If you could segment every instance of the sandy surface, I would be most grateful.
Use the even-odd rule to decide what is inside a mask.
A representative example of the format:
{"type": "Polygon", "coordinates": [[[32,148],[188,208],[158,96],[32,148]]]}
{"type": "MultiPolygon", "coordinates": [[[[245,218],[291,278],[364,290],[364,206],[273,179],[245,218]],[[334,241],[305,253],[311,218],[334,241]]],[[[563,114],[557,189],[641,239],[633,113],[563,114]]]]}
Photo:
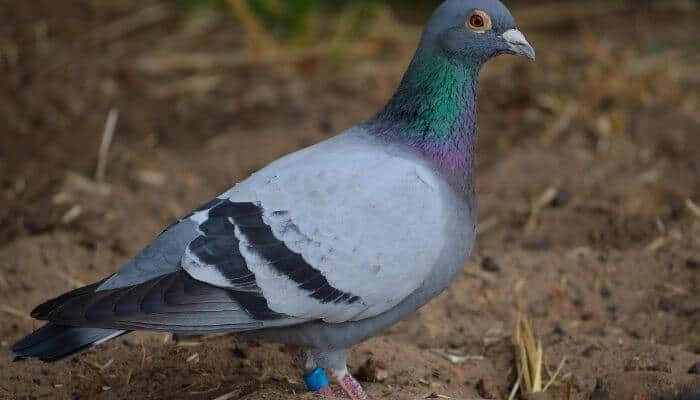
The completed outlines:
{"type": "MultiPolygon", "coordinates": [[[[693,213],[687,199],[700,202],[698,91],[697,10],[611,10],[562,22],[535,23],[520,1],[515,9],[540,56],[536,65],[506,58],[490,64],[483,73],[480,109],[479,193],[481,233],[475,254],[451,289],[412,317],[356,348],[350,367],[362,377],[369,392],[378,399],[448,398],[459,399],[506,398],[517,377],[511,335],[518,309],[531,317],[544,348],[546,370],[553,372],[566,357],[560,376],[542,399],[698,399],[700,347],[700,214],[693,213]],[[548,190],[553,196],[534,207],[548,190]]],[[[227,335],[176,343],[167,334],[131,334],[69,361],[48,365],[33,361],[12,364],[8,346],[40,324],[25,317],[36,303],[112,272],[174,219],[279,156],[318,141],[370,115],[390,95],[408,61],[418,33],[413,26],[391,33],[383,22],[367,40],[352,46],[342,61],[331,63],[314,53],[298,49],[253,62],[241,52],[241,31],[227,18],[186,20],[167,9],[158,22],[114,37],[107,25],[155,2],[120,1],[101,6],[78,0],[59,8],[47,1],[0,8],[0,110],[0,263],[0,399],[213,399],[230,392],[233,399],[292,399],[308,397],[288,353],[280,345],[245,343],[227,335]],[[103,186],[92,183],[104,120],[111,107],[121,112],[103,186]]]]}

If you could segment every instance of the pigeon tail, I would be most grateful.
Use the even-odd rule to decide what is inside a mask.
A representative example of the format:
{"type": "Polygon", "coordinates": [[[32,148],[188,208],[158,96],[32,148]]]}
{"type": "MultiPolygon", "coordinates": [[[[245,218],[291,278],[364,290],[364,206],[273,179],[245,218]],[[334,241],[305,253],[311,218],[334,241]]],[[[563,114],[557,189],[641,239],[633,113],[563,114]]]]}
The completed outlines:
{"type": "Polygon", "coordinates": [[[30,358],[37,358],[45,362],[55,362],[88,349],[95,345],[99,344],[125,334],[130,331],[94,328],[72,327],[48,323],[16,343],[11,349],[15,357],[15,361],[30,358]]]}

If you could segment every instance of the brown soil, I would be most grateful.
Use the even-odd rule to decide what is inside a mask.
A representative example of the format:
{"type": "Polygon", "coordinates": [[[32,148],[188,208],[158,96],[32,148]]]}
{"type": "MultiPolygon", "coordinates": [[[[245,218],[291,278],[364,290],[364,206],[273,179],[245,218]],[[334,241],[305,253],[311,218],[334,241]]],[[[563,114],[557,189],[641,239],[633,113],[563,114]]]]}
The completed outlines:
{"type": "MultiPolygon", "coordinates": [[[[229,335],[177,343],[165,334],[132,334],[65,362],[49,365],[33,361],[13,363],[8,347],[39,324],[25,317],[38,302],[108,274],[151,239],[164,225],[277,157],[320,140],[370,115],[392,92],[410,56],[419,30],[381,20],[368,39],[348,47],[344,59],[329,63],[323,52],[294,48],[271,53],[245,54],[240,29],[227,17],[183,18],[166,6],[152,1],[97,2],[74,0],[0,3],[0,219],[0,399],[213,399],[230,392],[233,399],[308,399],[287,351],[278,345],[244,343],[229,335]],[[92,183],[104,121],[111,107],[121,112],[103,186],[92,183]],[[141,25],[128,25],[139,14],[141,25]]],[[[688,373],[700,360],[700,218],[686,200],[700,201],[698,9],[669,7],[670,2],[634,3],[628,7],[576,12],[567,20],[539,18],[548,8],[533,9],[515,1],[515,11],[540,55],[536,64],[505,58],[489,64],[482,77],[480,112],[479,194],[481,231],[478,247],[463,274],[451,289],[415,315],[355,349],[350,366],[364,378],[369,392],[378,399],[442,398],[506,398],[516,379],[511,334],[518,309],[530,316],[545,349],[545,369],[553,372],[565,357],[563,371],[547,394],[530,399],[698,399],[689,393],[700,386],[700,375],[688,373]],[[533,207],[550,187],[554,195],[533,207]],[[453,363],[446,354],[469,356],[453,363]]]]}

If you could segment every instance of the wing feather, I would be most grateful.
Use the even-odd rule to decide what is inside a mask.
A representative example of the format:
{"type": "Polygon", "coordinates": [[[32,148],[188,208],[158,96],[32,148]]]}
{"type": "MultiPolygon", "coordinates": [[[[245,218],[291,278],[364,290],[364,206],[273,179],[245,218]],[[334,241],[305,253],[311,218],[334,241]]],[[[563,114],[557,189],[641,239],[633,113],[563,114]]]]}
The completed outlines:
{"type": "Polygon", "coordinates": [[[263,298],[251,293],[237,292],[212,286],[194,279],[182,270],[174,273],[161,276],[132,287],[98,291],[81,289],[71,297],[64,297],[65,301],[60,304],[53,302],[53,308],[47,312],[47,305],[40,306],[43,312],[34,314],[40,319],[47,320],[59,325],[80,327],[87,326],[96,328],[129,330],[144,329],[179,332],[244,331],[264,327],[266,323],[274,325],[286,325],[303,322],[299,319],[282,316],[267,309],[263,298]],[[249,312],[248,307],[259,311],[258,315],[254,315],[249,312]],[[258,318],[264,314],[265,318],[258,318]]]}

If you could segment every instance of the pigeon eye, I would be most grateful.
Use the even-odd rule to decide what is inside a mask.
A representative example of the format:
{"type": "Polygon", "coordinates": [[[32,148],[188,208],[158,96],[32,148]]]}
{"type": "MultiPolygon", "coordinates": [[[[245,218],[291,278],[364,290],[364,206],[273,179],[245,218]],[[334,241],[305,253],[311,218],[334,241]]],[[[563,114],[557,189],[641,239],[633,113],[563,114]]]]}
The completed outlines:
{"type": "Polygon", "coordinates": [[[486,32],[492,28],[492,23],[491,19],[488,14],[483,11],[479,10],[475,10],[470,16],[467,21],[466,25],[473,31],[480,33],[486,32]]]}

